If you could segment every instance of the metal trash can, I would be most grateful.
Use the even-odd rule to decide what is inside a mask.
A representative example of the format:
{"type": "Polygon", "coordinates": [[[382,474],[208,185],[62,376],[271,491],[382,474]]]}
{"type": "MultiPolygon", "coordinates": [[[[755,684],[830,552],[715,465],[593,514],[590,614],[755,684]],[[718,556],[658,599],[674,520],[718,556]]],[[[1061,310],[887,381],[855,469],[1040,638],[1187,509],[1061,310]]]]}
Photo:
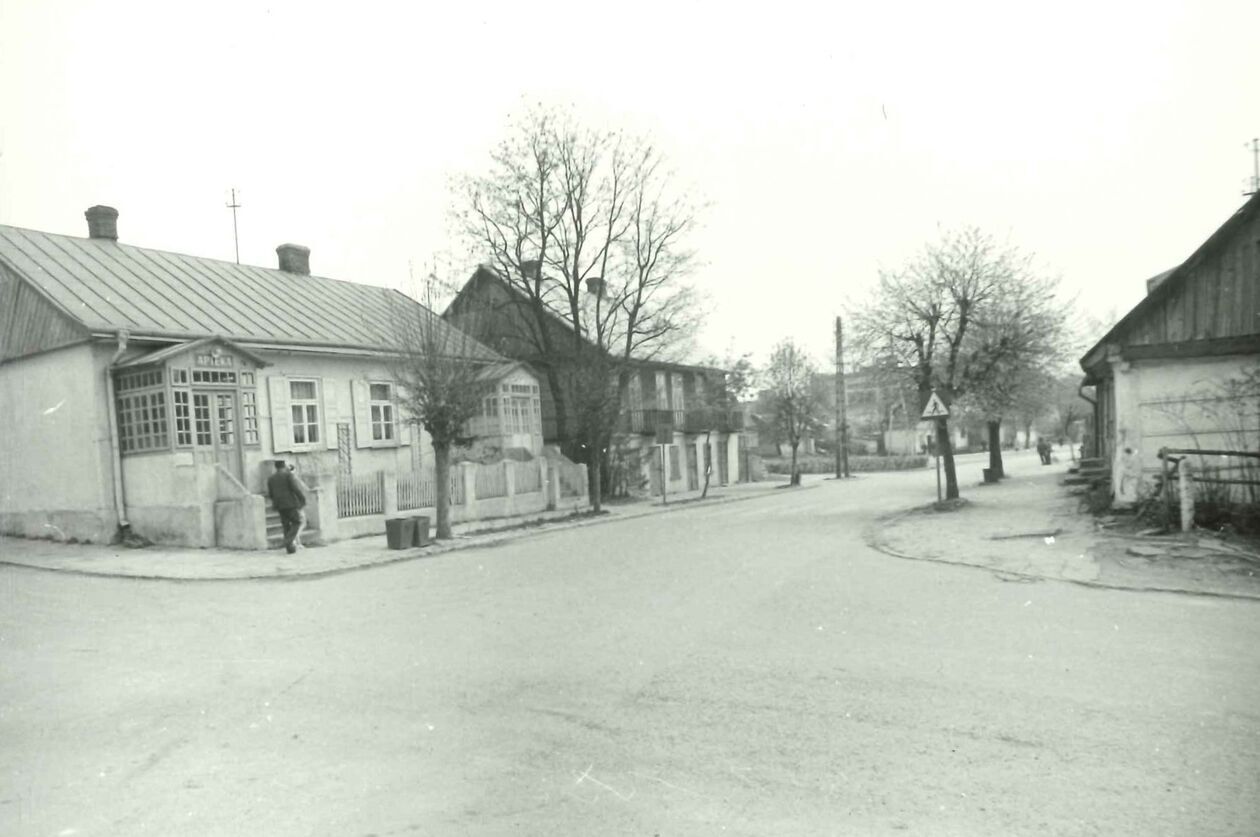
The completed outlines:
{"type": "Polygon", "coordinates": [[[415,520],[410,517],[401,517],[399,518],[389,518],[385,520],[386,527],[387,547],[392,550],[400,550],[412,546],[415,528],[415,520]]]}
{"type": "Polygon", "coordinates": [[[431,542],[429,535],[430,529],[430,522],[428,516],[416,515],[411,518],[414,524],[414,534],[412,545],[420,547],[429,545],[431,542]]]}

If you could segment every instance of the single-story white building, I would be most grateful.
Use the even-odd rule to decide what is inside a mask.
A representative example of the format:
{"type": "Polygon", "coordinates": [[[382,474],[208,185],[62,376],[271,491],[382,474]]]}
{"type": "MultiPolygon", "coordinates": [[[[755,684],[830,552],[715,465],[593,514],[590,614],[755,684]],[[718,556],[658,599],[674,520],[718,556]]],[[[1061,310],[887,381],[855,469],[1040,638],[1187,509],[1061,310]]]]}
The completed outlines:
{"type": "Polygon", "coordinates": [[[523,364],[506,361],[398,291],[310,275],[308,249],[288,244],[278,247],[279,268],[270,269],[130,246],[117,241],[117,211],[100,205],[87,210],[88,239],[0,225],[0,522],[0,533],[99,542],[130,532],[158,543],[265,548],[270,538],[264,482],[278,458],[288,462],[311,489],[310,526],[325,540],[382,530],[385,514],[432,505],[432,452],[425,432],[402,410],[395,373],[400,319],[436,331],[483,367],[484,409],[474,422],[479,460],[505,460],[494,465],[455,467],[452,520],[542,509],[546,485],[537,377],[523,364]],[[483,478],[476,467],[494,470],[483,478]]]}

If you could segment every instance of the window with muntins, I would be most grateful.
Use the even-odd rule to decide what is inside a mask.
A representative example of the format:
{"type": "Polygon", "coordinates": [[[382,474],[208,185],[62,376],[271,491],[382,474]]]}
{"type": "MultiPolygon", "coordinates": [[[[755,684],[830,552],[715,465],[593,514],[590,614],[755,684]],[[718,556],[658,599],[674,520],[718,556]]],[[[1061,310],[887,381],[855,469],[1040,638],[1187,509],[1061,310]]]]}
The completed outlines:
{"type": "Polygon", "coordinates": [[[370,394],[369,399],[370,416],[372,437],[374,441],[384,441],[393,440],[395,435],[395,424],[392,385],[387,383],[372,383],[369,388],[370,394]]]}
{"type": "Polygon", "coordinates": [[[320,442],[320,421],[316,382],[312,380],[292,380],[288,382],[290,387],[290,406],[292,422],[293,445],[314,445],[320,442]]]}
{"type": "Polygon", "coordinates": [[[177,389],[172,391],[175,423],[175,443],[177,447],[191,447],[193,443],[193,437],[191,411],[191,396],[189,391],[177,389]]]}
{"type": "Polygon", "coordinates": [[[138,452],[168,448],[168,431],[165,392],[161,390],[135,392],[118,397],[119,439],[122,452],[138,452]]]}

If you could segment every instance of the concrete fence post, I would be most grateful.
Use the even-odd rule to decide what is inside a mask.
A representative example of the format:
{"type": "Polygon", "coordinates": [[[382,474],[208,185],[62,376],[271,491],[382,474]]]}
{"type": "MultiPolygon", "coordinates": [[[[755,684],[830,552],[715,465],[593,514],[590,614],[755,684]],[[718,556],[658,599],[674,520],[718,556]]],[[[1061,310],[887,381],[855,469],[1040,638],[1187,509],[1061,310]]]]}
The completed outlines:
{"type": "Polygon", "coordinates": [[[553,511],[557,509],[559,498],[559,480],[556,466],[544,457],[540,459],[542,471],[542,488],[544,492],[546,510],[553,511]]]}
{"type": "Polygon", "coordinates": [[[1190,458],[1186,456],[1179,464],[1180,512],[1180,522],[1182,531],[1188,531],[1193,528],[1194,516],[1194,492],[1193,469],[1190,458]]]}
{"type": "Polygon", "coordinates": [[[334,483],[334,487],[326,487],[322,485],[313,488],[307,505],[308,515],[308,527],[318,529],[320,540],[327,542],[338,539],[338,525],[339,515],[337,493],[334,483]]]}
{"type": "Polygon", "coordinates": [[[477,463],[469,462],[461,462],[458,466],[463,484],[465,500],[461,520],[473,520],[477,519],[476,473],[478,467],[477,463]]]}
{"type": "Polygon", "coordinates": [[[504,471],[505,489],[505,496],[511,499],[515,494],[515,468],[512,460],[502,460],[501,465],[504,471]]]}
{"type": "Polygon", "coordinates": [[[398,512],[398,496],[396,475],[392,472],[379,471],[378,476],[381,482],[383,501],[383,512],[386,517],[396,516],[398,512]]]}

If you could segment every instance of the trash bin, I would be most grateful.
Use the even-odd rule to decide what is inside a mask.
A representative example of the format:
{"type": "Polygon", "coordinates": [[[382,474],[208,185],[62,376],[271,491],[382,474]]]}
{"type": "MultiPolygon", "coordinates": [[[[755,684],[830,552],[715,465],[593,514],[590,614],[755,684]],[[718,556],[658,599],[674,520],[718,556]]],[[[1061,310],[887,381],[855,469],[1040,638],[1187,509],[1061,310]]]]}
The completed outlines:
{"type": "Polygon", "coordinates": [[[388,548],[392,550],[400,550],[411,546],[414,538],[415,520],[409,517],[389,518],[385,520],[387,542],[388,548]]]}
{"type": "Polygon", "coordinates": [[[417,515],[412,518],[414,525],[414,538],[412,542],[414,546],[426,546],[430,544],[429,529],[430,524],[428,516],[417,515]]]}

